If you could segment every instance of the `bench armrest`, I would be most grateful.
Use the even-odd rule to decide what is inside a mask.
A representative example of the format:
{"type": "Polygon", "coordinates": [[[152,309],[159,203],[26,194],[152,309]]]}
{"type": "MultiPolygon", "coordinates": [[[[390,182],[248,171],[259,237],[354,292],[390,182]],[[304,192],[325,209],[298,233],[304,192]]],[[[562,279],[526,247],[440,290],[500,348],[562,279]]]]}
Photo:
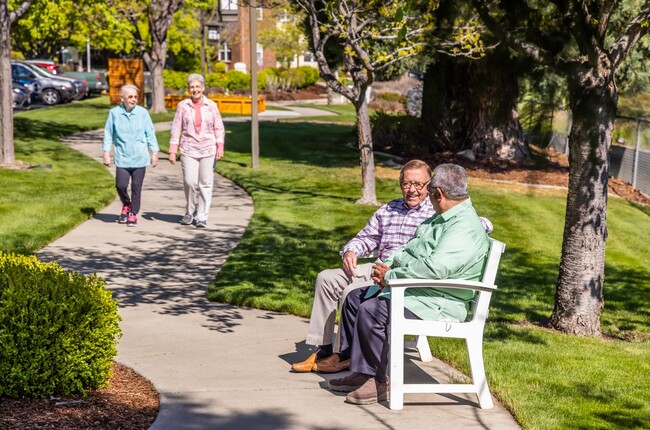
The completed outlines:
{"type": "Polygon", "coordinates": [[[460,280],[445,280],[423,279],[392,279],[386,281],[391,288],[432,288],[451,288],[469,290],[491,292],[496,290],[497,286],[476,281],[460,280]]]}

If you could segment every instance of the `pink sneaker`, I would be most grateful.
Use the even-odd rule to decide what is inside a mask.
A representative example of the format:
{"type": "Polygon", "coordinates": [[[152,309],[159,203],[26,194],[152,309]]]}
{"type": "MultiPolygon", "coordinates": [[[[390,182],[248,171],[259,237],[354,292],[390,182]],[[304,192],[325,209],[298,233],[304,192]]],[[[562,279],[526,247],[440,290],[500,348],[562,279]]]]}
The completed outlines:
{"type": "Polygon", "coordinates": [[[122,224],[127,223],[128,214],[130,213],[131,207],[127,205],[124,205],[118,218],[118,222],[122,224]]]}
{"type": "Polygon", "coordinates": [[[136,227],[137,225],[137,218],[135,214],[131,213],[129,213],[126,221],[127,227],[136,227]]]}

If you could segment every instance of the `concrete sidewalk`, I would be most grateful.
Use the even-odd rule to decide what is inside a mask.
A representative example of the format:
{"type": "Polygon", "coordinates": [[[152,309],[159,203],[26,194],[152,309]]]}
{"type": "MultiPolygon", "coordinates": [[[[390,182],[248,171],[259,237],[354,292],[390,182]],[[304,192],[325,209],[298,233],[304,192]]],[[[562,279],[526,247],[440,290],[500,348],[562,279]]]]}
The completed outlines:
{"type": "MultiPolygon", "coordinates": [[[[87,274],[95,272],[107,280],[119,303],[123,336],[119,344],[117,361],[131,367],[154,383],[161,396],[160,412],[151,429],[410,429],[446,428],[461,429],[518,429],[517,423],[499,403],[491,410],[480,410],[473,395],[407,395],[404,411],[390,411],[385,403],[362,407],[344,404],[344,395],[325,389],[329,375],[289,373],[289,364],[304,357],[304,340],[308,321],[294,316],[209,302],[205,298],[206,288],[239,241],[252,215],[253,205],[249,196],[229,181],[217,175],[208,229],[199,229],[178,224],[185,209],[180,165],[172,166],[163,157],[158,168],[147,168],[138,228],[128,228],[115,222],[122,205],[117,200],[80,226],[38,253],[38,258],[47,261],[57,260],[64,268],[87,274]]],[[[66,143],[100,162],[101,130],[68,137],[66,143]]],[[[410,364],[410,372],[427,372],[442,381],[452,372],[440,361],[418,367],[410,364]]]]}

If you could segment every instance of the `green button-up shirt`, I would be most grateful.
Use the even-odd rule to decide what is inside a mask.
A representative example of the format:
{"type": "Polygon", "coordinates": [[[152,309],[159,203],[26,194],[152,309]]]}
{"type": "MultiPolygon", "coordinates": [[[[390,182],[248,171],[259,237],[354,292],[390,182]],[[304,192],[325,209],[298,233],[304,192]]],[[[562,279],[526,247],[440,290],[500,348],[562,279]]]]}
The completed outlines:
{"type": "MultiPolygon", "coordinates": [[[[399,248],[384,262],[392,269],[385,274],[385,279],[413,278],[420,279],[456,279],[480,281],[489,249],[489,239],[473,207],[469,198],[443,213],[428,219],[422,223],[411,240],[399,248]]],[[[437,289],[407,289],[405,295],[405,307],[421,318],[428,320],[446,319],[464,321],[467,315],[468,302],[473,298],[475,292],[463,290],[441,288],[437,289]]],[[[384,290],[383,295],[390,294],[384,290]]]]}

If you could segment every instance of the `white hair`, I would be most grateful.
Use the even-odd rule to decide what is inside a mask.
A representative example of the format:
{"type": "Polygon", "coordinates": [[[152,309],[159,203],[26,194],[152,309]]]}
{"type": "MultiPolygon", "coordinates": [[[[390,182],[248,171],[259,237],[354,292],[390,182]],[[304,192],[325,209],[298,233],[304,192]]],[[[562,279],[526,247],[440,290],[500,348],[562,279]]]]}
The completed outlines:
{"type": "Polygon", "coordinates": [[[190,83],[196,81],[200,82],[203,87],[205,87],[205,81],[204,77],[201,74],[193,73],[188,76],[187,81],[188,87],[190,83]]]}
{"type": "Polygon", "coordinates": [[[125,84],[127,85],[123,85],[120,90],[120,96],[123,97],[127,91],[132,90],[133,90],[137,93],[139,93],[139,90],[137,86],[132,84],[125,84]]]}

